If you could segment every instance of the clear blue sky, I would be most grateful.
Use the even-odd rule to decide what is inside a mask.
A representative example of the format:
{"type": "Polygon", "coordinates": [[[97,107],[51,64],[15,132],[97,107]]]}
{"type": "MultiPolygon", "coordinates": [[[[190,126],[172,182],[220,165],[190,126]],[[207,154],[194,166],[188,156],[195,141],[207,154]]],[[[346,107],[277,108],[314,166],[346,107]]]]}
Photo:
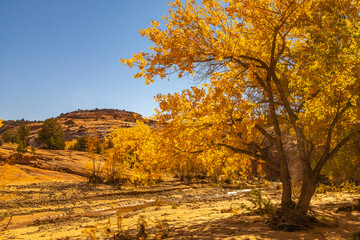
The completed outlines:
{"type": "Polygon", "coordinates": [[[137,112],[145,116],[151,116],[157,104],[152,97],[158,93],[165,93],[178,91],[191,85],[190,81],[185,79],[169,81],[160,79],[151,85],[146,85],[144,79],[133,79],[134,69],[130,69],[119,62],[120,58],[131,57],[133,52],[137,52],[141,50],[147,51],[151,43],[147,38],[141,37],[138,32],[139,28],[145,28],[150,25],[150,20],[161,20],[161,16],[168,14],[168,0],[41,0],[0,0],[0,118],[7,120],[15,120],[23,118],[29,120],[43,120],[64,113],[79,109],[110,108],[124,109],[137,112]]]}

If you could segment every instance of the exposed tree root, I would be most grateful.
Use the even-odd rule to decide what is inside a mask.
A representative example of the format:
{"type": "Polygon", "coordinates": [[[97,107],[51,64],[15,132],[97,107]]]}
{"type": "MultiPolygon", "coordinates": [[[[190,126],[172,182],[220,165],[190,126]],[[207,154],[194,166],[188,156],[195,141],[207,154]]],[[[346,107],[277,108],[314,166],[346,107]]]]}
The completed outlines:
{"type": "Polygon", "coordinates": [[[269,226],[274,230],[289,231],[289,232],[303,230],[307,230],[312,228],[316,226],[321,227],[326,227],[330,228],[337,227],[339,223],[337,218],[327,215],[319,215],[315,212],[309,209],[309,214],[305,215],[295,209],[290,208],[284,209],[280,208],[272,215],[268,222],[269,226]]]}
{"type": "Polygon", "coordinates": [[[314,216],[305,215],[291,208],[283,209],[280,208],[273,214],[268,222],[270,227],[271,228],[275,230],[288,231],[293,232],[291,231],[305,230],[310,229],[313,227],[314,223],[318,222],[314,216]]]}

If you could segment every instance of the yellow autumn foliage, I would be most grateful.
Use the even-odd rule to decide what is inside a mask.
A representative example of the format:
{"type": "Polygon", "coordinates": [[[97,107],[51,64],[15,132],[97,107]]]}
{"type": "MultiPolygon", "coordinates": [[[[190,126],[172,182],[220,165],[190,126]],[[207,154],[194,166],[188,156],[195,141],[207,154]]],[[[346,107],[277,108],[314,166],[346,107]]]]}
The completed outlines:
{"type": "Polygon", "coordinates": [[[77,143],[77,139],[74,139],[70,141],[65,141],[65,150],[71,150],[76,144],[77,143]]]}
{"type": "Polygon", "coordinates": [[[131,128],[118,128],[111,132],[107,140],[113,143],[113,148],[108,150],[108,159],[106,167],[109,175],[112,178],[120,180],[126,178],[135,184],[139,184],[157,181],[161,179],[161,174],[164,169],[166,157],[162,152],[161,145],[159,144],[159,134],[154,130],[148,127],[145,123],[138,121],[136,126],[131,128]]]}
{"type": "Polygon", "coordinates": [[[184,140],[188,135],[189,129],[183,129],[178,126],[173,130],[171,124],[162,125],[156,128],[150,128],[146,123],[138,121],[136,126],[129,128],[118,128],[111,132],[108,139],[114,146],[107,151],[108,158],[106,169],[110,179],[122,180],[127,179],[136,184],[145,184],[160,181],[164,173],[178,176],[182,179],[205,178],[218,181],[220,176],[225,180],[237,179],[241,176],[246,178],[251,171],[251,163],[248,157],[233,153],[233,152],[220,147],[209,149],[205,146],[193,145],[191,140],[184,140]]]}
{"type": "Polygon", "coordinates": [[[302,213],[307,212],[320,173],[326,163],[333,159],[347,142],[360,133],[360,2],[351,0],[222,0],[203,0],[200,4],[194,0],[176,1],[170,4],[169,15],[162,17],[162,22],[152,21],[150,27],[140,30],[140,34],[149,38],[153,43],[149,52],[134,53],[132,58],[119,60],[124,64],[139,68],[135,78],[143,77],[148,85],[158,76],[163,79],[176,72],[178,78],[192,78],[203,81],[202,85],[198,85],[174,94],[159,94],[156,98],[159,103],[155,118],[163,127],[163,135],[171,142],[173,154],[178,155],[177,168],[198,168],[198,172],[216,171],[218,164],[210,161],[220,162],[228,154],[237,161],[232,161],[233,166],[249,166],[250,159],[260,159],[279,172],[283,183],[282,208],[294,208],[302,213]],[[291,134],[296,143],[297,155],[303,182],[301,194],[297,204],[293,204],[291,176],[289,172],[289,160],[285,147],[285,132],[291,134]]]}

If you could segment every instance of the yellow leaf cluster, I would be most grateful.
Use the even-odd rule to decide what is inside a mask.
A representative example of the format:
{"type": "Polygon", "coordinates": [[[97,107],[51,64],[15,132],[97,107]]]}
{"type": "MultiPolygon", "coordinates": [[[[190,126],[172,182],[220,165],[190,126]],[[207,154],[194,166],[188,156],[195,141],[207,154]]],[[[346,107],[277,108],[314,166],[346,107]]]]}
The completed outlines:
{"type": "Polygon", "coordinates": [[[118,128],[111,132],[108,139],[113,144],[113,148],[108,150],[108,158],[107,167],[110,174],[115,174],[119,178],[129,177],[132,182],[139,184],[143,182],[151,182],[159,180],[161,172],[164,168],[163,163],[166,159],[162,154],[161,146],[158,133],[143,122],[139,121],[135,127],[129,128],[118,128]],[[132,174],[128,174],[130,170],[132,174]]]}

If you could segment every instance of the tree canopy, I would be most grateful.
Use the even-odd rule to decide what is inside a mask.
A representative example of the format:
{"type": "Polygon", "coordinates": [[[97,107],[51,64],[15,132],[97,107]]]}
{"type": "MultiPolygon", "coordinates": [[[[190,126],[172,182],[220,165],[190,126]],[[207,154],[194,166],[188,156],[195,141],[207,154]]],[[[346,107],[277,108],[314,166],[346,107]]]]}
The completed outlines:
{"type": "Polygon", "coordinates": [[[119,60],[130,67],[136,66],[139,70],[135,77],[143,77],[149,85],[158,76],[163,79],[174,73],[180,78],[188,77],[204,81],[201,85],[194,86],[179,93],[163,95],[159,94],[156,98],[159,103],[155,118],[171,129],[174,146],[187,153],[202,152],[216,148],[245,156],[249,159],[260,159],[279,172],[283,183],[282,202],[282,210],[292,208],[304,214],[308,211],[311,198],[315,190],[317,180],[326,162],[333,158],[348,141],[360,132],[360,47],[360,8],[359,1],[345,0],[222,0],[203,0],[201,4],[191,0],[186,0],[186,4],[178,0],[170,4],[169,15],[162,18],[162,22],[152,21],[150,27],[140,30],[140,34],[149,38],[153,43],[148,53],[144,52],[134,53],[132,58],[119,60]],[[284,148],[284,136],[285,132],[293,137],[296,141],[298,160],[303,169],[303,181],[301,195],[297,203],[293,204],[291,177],[289,173],[288,156],[284,148]],[[270,147],[276,148],[275,157],[270,157],[270,147]]]}

